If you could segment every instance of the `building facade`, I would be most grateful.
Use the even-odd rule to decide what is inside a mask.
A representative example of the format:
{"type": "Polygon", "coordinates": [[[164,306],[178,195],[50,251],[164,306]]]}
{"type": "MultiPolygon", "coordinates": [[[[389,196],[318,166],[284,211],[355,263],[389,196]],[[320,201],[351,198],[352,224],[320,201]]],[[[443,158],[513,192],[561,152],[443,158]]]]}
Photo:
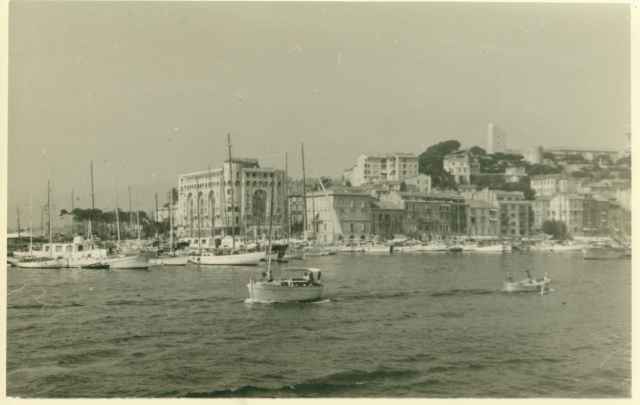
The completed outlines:
{"type": "Polygon", "coordinates": [[[221,168],[180,175],[178,179],[178,201],[175,215],[178,237],[222,236],[231,234],[254,237],[264,233],[268,227],[272,184],[274,193],[273,222],[276,232],[282,232],[285,221],[285,205],[284,174],[282,170],[260,167],[257,159],[232,159],[231,163],[226,160],[221,168]]]}
{"type": "Polygon", "coordinates": [[[523,167],[509,167],[505,168],[505,181],[508,183],[515,183],[519,182],[522,178],[527,177],[526,169],[523,167]]]}
{"type": "Polygon", "coordinates": [[[387,181],[402,181],[408,178],[412,178],[418,176],[418,159],[416,155],[408,153],[393,153],[391,154],[377,155],[371,156],[363,154],[358,157],[354,167],[345,171],[344,176],[348,178],[352,186],[361,186],[370,183],[377,183],[387,181]]]}
{"type": "Polygon", "coordinates": [[[368,240],[372,238],[372,218],[374,198],[370,194],[345,190],[330,189],[325,192],[312,192],[306,194],[307,222],[306,234],[309,238],[314,239],[322,243],[334,243],[352,240],[368,240]]]}
{"type": "Polygon", "coordinates": [[[467,235],[472,236],[500,236],[499,217],[499,205],[480,200],[467,200],[466,205],[467,235]]]}
{"type": "Polygon", "coordinates": [[[419,174],[415,177],[411,177],[403,180],[407,187],[407,191],[412,191],[422,193],[431,193],[432,187],[431,176],[423,174],[419,174]]]}
{"type": "Polygon", "coordinates": [[[465,200],[478,200],[498,205],[499,231],[499,235],[505,237],[520,237],[530,235],[534,221],[533,210],[531,201],[525,200],[523,192],[517,191],[513,191],[493,190],[487,188],[477,191],[469,191],[463,193],[465,200]]]}
{"type": "Polygon", "coordinates": [[[446,155],[443,160],[443,169],[454,177],[455,182],[459,184],[469,184],[472,175],[480,174],[480,165],[476,158],[467,151],[458,151],[446,155]]]}
{"type": "Polygon", "coordinates": [[[567,228],[567,232],[573,235],[584,235],[584,203],[585,197],[581,195],[569,193],[559,193],[550,199],[548,215],[546,219],[560,221],[564,222],[567,228]]]}
{"type": "Polygon", "coordinates": [[[550,197],[560,193],[574,193],[578,190],[579,184],[577,180],[562,174],[554,174],[550,175],[544,175],[532,176],[530,179],[530,188],[535,191],[535,195],[541,197],[546,196],[550,197]]]}

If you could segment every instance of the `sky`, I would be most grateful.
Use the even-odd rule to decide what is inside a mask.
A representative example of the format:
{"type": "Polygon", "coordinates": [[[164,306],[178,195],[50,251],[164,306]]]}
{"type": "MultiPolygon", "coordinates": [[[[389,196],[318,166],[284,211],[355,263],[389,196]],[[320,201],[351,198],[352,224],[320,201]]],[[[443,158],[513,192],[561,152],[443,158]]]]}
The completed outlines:
{"type": "Polygon", "coordinates": [[[73,189],[76,207],[90,207],[90,161],[94,161],[96,207],[101,208],[128,207],[127,187],[131,187],[134,208],[152,209],[156,192],[163,203],[168,189],[176,185],[178,174],[219,167],[226,156],[226,134],[231,132],[233,156],[259,158],[263,166],[283,168],[286,151],[290,176],[300,176],[300,143],[305,145],[307,176],[339,176],[360,155],[395,151],[420,153],[436,142],[455,138],[465,146],[486,146],[487,123],[493,122],[507,134],[508,147],[556,146],[622,149],[627,146],[626,132],[630,132],[630,13],[624,4],[334,3],[69,3],[11,2],[10,7],[9,145],[8,226],[14,225],[18,206],[27,222],[33,200],[34,223],[40,224],[40,205],[46,202],[47,180],[51,181],[55,209],[70,208],[73,189]]]}

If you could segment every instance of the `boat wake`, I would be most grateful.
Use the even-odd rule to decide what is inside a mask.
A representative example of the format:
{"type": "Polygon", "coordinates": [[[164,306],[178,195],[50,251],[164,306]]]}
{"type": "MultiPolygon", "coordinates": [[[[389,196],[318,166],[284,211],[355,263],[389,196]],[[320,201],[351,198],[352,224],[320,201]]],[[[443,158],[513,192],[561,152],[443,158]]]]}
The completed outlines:
{"type": "Polygon", "coordinates": [[[269,387],[263,386],[244,385],[236,388],[211,390],[207,392],[197,392],[187,393],[185,397],[199,398],[208,397],[279,397],[283,396],[324,397],[334,395],[344,395],[350,393],[356,388],[376,387],[383,383],[394,381],[399,383],[414,378],[420,374],[416,371],[409,369],[378,368],[372,371],[355,370],[343,371],[316,378],[305,380],[299,383],[269,387]]]}

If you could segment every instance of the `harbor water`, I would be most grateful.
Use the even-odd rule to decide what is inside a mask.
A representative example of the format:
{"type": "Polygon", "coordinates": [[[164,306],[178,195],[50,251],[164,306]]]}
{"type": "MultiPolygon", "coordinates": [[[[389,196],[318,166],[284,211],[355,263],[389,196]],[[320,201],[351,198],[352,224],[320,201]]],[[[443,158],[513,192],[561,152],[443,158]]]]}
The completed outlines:
{"type": "Polygon", "coordinates": [[[341,255],[306,259],[304,265],[322,268],[326,299],[315,304],[246,304],[249,277],[258,277],[265,268],[171,267],[153,267],[148,271],[62,270],[8,269],[7,392],[10,397],[498,397],[566,397],[579,398],[630,397],[631,384],[631,260],[584,261],[580,254],[512,254],[341,255]],[[552,279],[552,290],[543,296],[533,293],[508,294],[500,291],[507,271],[522,279],[527,268],[535,278],[547,272],[552,279]]]}

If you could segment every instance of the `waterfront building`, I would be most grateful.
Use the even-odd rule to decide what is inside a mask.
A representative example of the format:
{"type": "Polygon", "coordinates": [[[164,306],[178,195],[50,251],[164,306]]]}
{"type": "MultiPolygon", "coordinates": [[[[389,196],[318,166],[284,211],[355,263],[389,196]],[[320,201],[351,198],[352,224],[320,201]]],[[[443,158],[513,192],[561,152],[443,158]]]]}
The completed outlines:
{"type": "Polygon", "coordinates": [[[372,236],[372,211],[375,198],[370,194],[343,188],[335,188],[324,191],[311,192],[306,194],[307,222],[306,234],[322,243],[335,243],[340,241],[357,240],[369,240],[372,236]]]}
{"type": "Polygon", "coordinates": [[[542,231],[543,225],[546,220],[550,217],[549,210],[550,212],[550,203],[551,197],[547,196],[540,196],[542,197],[537,197],[532,201],[533,221],[532,230],[538,232],[542,231]]]}
{"type": "Polygon", "coordinates": [[[583,204],[583,231],[584,235],[592,236],[599,235],[606,235],[610,232],[609,216],[611,203],[606,199],[599,196],[585,196],[583,204]]]}
{"type": "Polygon", "coordinates": [[[372,211],[373,218],[372,223],[372,233],[376,236],[385,240],[392,239],[396,235],[405,233],[406,212],[402,203],[395,201],[378,201],[374,203],[372,211]]]}
{"type": "Polygon", "coordinates": [[[348,178],[352,186],[361,186],[368,183],[376,183],[386,181],[399,181],[418,176],[418,159],[415,154],[407,153],[392,153],[380,155],[367,155],[363,154],[358,157],[354,167],[345,171],[344,176],[348,178]]]}
{"type": "Polygon", "coordinates": [[[551,220],[562,221],[566,226],[568,232],[572,235],[582,235],[584,226],[584,203],[585,197],[582,195],[570,193],[560,193],[550,198],[549,209],[546,220],[551,220]]]}
{"type": "Polygon", "coordinates": [[[552,174],[548,175],[543,175],[531,176],[530,181],[530,188],[535,191],[535,196],[553,196],[558,193],[575,193],[578,189],[579,184],[578,180],[569,177],[563,174],[552,174]]]}
{"type": "Polygon", "coordinates": [[[479,200],[498,205],[499,209],[498,213],[499,221],[499,235],[506,237],[519,237],[529,235],[533,224],[533,211],[531,201],[524,200],[524,193],[519,191],[515,191],[493,190],[486,188],[478,191],[468,191],[463,193],[465,200],[479,200]]]}
{"type": "Polygon", "coordinates": [[[464,234],[466,230],[466,215],[464,199],[459,195],[453,193],[439,192],[424,193],[406,192],[394,192],[381,196],[380,201],[392,206],[401,207],[405,212],[403,233],[425,239],[441,238],[454,234],[464,234]]]}
{"type": "Polygon", "coordinates": [[[281,232],[285,217],[284,171],[277,169],[260,167],[257,159],[247,159],[235,158],[230,161],[226,160],[221,168],[180,175],[178,179],[178,202],[175,216],[178,237],[195,237],[233,235],[255,238],[266,231],[269,219],[271,184],[274,183],[274,197],[273,222],[276,233],[281,232]]]}
{"type": "Polygon", "coordinates": [[[466,218],[467,222],[466,227],[467,231],[467,235],[474,236],[497,236],[500,234],[499,219],[499,204],[480,200],[466,200],[466,218]]]}
{"type": "Polygon", "coordinates": [[[480,174],[480,165],[478,161],[469,151],[464,150],[462,151],[458,151],[445,155],[443,159],[443,169],[454,177],[455,182],[459,184],[469,184],[472,175],[480,174]]]}
{"type": "Polygon", "coordinates": [[[507,148],[507,138],[506,133],[493,123],[489,123],[487,129],[487,147],[486,152],[490,154],[497,153],[504,153],[507,148]]]}

